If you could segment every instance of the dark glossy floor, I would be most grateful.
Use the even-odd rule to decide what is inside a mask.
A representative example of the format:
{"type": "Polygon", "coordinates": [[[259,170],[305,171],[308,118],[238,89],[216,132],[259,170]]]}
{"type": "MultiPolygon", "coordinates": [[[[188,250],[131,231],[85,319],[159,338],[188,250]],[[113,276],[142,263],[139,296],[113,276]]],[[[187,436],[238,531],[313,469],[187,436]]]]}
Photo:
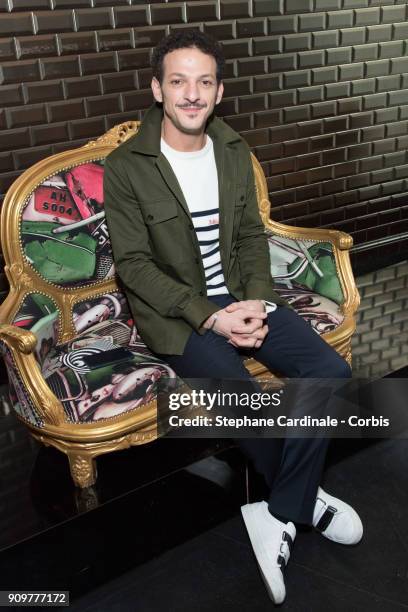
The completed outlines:
{"type": "MultiPolygon", "coordinates": [[[[98,482],[95,488],[81,492],[73,487],[65,458],[58,452],[38,445],[15,418],[8,403],[6,385],[0,391],[0,589],[71,590],[71,610],[161,612],[184,610],[204,611],[273,610],[259,574],[238,508],[246,501],[245,462],[241,454],[226,440],[185,440],[165,439],[98,459],[98,482]]],[[[408,440],[356,440],[332,440],[328,457],[324,484],[327,490],[351,503],[361,514],[365,528],[364,540],[357,547],[344,547],[328,541],[312,530],[299,532],[286,574],[288,596],[281,609],[303,612],[394,610],[408,609],[408,541],[406,467],[408,460],[408,440]]],[[[388,261],[377,261],[372,257],[360,257],[353,265],[362,299],[353,346],[353,370],[355,376],[408,377],[408,259],[390,255],[388,261]]],[[[249,477],[250,502],[259,499],[265,483],[250,468],[249,477]]]]}
{"type": "MultiPolygon", "coordinates": [[[[406,467],[408,459],[408,440],[385,441],[356,452],[327,470],[325,481],[328,491],[334,491],[358,509],[365,527],[364,541],[354,547],[348,547],[330,542],[314,531],[298,533],[292,557],[286,571],[287,598],[281,609],[298,612],[393,611],[407,610],[408,605],[408,531],[406,519],[406,510],[408,503],[408,489],[406,485],[406,467]]],[[[174,549],[131,571],[78,601],[72,609],[76,611],[166,611],[192,610],[202,612],[246,610],[262,612],[273,608],[258,572],[251,548],[239,512],[235,513],[232,517],[174,549]]]]}

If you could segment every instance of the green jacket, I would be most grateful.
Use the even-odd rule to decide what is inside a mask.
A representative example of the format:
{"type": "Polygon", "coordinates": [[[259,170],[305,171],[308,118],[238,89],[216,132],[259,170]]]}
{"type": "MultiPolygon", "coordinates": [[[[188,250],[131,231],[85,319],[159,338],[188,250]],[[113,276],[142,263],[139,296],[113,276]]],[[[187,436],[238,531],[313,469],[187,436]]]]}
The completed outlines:
{"type": "MultiPolygon", "coordinates": [[[[167,159],[160,151],[162,108],[154,103],[146,113],[138,133],[117,148],[106,158],[104,180],[106,218],[110,234],[116,270],[123,283],[136,326],[144,342],[155,352],[167,354],[181,354],[193,329],[202,335],[208,331],[200,326],[219,307],[207,299],[205,275],[198,243],[188,207],[176,177],[167,159]]],[[[266,235],[259,213],[249,147],[239,135],[220,119],[213,116],[208,120],[206,130],[213,140],[219,185],[220,229],[220,251],[222,268],[227,288],[236,299],[263,299],[287,305],[275,292],[270,271],[270,258],[266,235]]]]}

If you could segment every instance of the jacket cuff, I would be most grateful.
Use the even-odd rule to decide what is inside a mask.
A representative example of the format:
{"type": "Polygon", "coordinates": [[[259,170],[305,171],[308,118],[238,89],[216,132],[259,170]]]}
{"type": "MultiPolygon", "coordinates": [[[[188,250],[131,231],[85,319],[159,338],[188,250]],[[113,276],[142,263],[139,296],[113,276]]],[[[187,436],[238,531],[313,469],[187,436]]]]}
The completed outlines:
{"type": "Polygon", "coordinates": [[[201,296],[196,296],[183,306],[179,306],[182,314],[181,315],[197,332],[203,335],[207,330],[201,326],[210,315],[222,309],[218,305],[213,303],[206,298],[201,296]]]}

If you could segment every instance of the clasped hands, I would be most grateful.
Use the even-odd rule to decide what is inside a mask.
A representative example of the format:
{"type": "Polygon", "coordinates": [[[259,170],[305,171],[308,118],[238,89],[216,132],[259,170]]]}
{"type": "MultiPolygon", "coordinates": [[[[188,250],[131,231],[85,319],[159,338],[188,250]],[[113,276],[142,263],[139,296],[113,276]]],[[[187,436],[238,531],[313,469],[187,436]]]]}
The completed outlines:
{"type": "MultiPolygon", "coordinates": [[[[229,343],[238,348],[259,348],[268,332],[267,315],[263,302],[260,300],[245,300],[234,302],[217,312],[218,317],[211,329],[215,332],[228,338],[229,343]]],[[[204,327],[208,329],[212,315],[204,322],[204,327]]]]}

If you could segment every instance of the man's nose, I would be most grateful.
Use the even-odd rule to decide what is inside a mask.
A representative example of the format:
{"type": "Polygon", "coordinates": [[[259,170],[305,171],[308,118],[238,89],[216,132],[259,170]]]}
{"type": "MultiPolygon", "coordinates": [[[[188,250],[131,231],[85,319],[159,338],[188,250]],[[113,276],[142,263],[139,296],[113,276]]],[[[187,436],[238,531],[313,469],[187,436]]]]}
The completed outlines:
{"type": "Polygon", "coordinates": [[[200,96],[200,95],[197,84],[193,83],[188,85],[186,90],[185,93],[185,98],[191,103],[197,102],[199,100],[200,96]]]}

